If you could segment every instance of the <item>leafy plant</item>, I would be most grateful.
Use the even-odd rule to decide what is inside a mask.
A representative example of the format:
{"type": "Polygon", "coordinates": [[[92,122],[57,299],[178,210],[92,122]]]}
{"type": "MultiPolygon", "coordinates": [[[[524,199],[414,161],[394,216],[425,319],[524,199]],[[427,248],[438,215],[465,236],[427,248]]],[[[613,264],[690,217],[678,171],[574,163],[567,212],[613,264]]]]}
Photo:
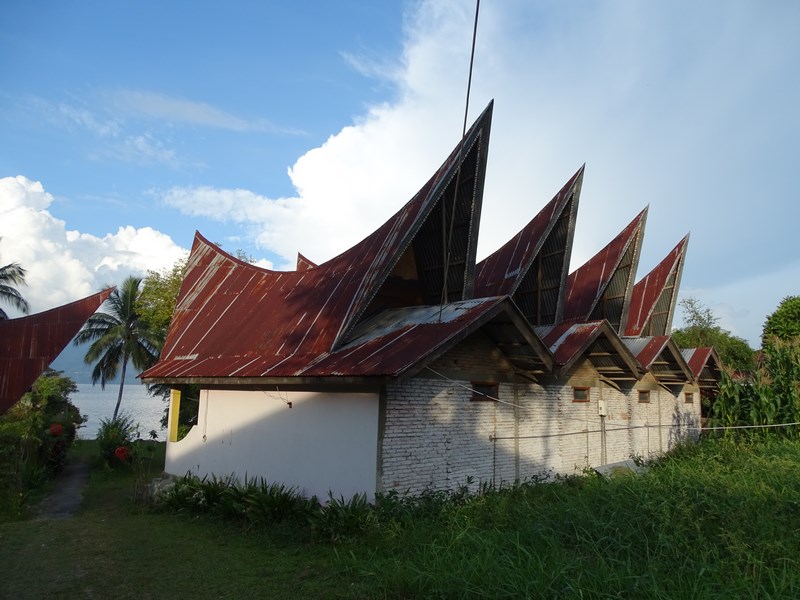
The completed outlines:
{"type": "Polygon", "coordinates": [[[799,436],[799,426],[771,427],[800,421],[800,339],[786,341],[773,337],[763,349],[758,368],[749,378],[735,378],[729,373],[723,373],[719,393],[713,405],[710,425],[719,427],[772,426],[750,430],[731,430],[726,433],[726,437],[743,436],[799,436]]]}
{"type": "Polygon", "coordinates": [[[110,467],[115,467],[128,462],[130,458],[132,444],[138,433],[138,425],[134,423],[133,418],[126,413],[121,413],[116,418],[102,419],[96,436],[99,452],[105,464],[110,467]]]}

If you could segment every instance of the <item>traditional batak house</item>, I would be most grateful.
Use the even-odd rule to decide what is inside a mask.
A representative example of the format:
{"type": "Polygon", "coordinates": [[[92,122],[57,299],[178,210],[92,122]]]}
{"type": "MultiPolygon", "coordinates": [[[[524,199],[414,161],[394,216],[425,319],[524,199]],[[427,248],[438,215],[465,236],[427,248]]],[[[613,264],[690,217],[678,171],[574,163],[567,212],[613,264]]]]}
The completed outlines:
{"type": "Polygon", "coordinates": [[[572,473],[577,469],[665,451],[682,438],[696,436],[700,418],[699,386],[716,384],[705,365],[693,368],[669,337],[686,240],[638,284],[633,285],[647,216],[644,211],[589,263],[568,274],[583,167],[513,239],[482,261],[475,261],[492,111],[490,104],[437,172],[405,206],[367,238],[333,259],[318,265],[299,254],[296,272],[269,271],[235,259],[197,233],[161,359],[141,376],[146,382],[172,385],[166,471],[173,474],[262,476],[319,497],[445,489],[488,482],[498,485],[548,473],[572,473]],[[181,388],[187,383],[201,386],[197,422],[182,440],[176,440],[181,388]]]}

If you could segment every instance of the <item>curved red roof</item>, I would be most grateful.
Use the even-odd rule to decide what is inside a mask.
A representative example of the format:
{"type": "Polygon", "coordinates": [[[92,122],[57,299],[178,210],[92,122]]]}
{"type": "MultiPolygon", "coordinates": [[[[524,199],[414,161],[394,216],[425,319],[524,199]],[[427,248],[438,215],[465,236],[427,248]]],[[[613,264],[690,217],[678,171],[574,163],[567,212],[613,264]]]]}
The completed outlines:
{"type": "Polygon", "coordinates": [[[671,328],[689,236],[687,234],[660,263],[634,286],[625,331],[625,336],[658,335],[669,335],[671,328]]]}
{"type": "Polygon", "coordinates": [[[585,321],[599,319],[607,319],[618,333],[622,329],[621,324],[627,323],[627,313],[640,252],[647,212],[646,207],[604,248],[582,266],[570,274],[567,281],[563,318],[566,321],[585,321]]]}
{"type": "Polygon", "coordinates": [[[294,377],[343,345],[368,310],[372,313],[391,306],[394,280],[411,287],[417,304],[438,303],[446,273],[448,285],[446,302],[471,299],[479,218],[492,109],[491,103],[438,171],[407,204],[377,230],[350,249],[327,262],[298,271],[284,272],[271,271],[237,260],[197,233],[160,361],[141,376],[145,378],[206,377],[294,377]],[[451,231],[442,235],[442,223],[453,223],[451,231]],[[447,247],[448,264],[442,263],[443,247],[447,247]]]}
{"type": "Polygon", "coordinates": [[[70,342],[89,318],[109,296],[113,287],[90,296],[50,310],[24,317],[0,321],[0,415],[16,403],[70,342]]]}

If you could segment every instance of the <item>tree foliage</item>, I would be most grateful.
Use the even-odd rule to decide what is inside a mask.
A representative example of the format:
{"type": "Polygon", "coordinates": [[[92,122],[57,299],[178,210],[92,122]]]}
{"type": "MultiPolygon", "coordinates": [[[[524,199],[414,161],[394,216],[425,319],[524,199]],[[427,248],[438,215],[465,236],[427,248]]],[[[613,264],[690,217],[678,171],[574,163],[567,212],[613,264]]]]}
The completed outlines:
{"type": "Polygon", "coordinates": [[[800,296],[787,296],[781,302],[773,313],[768,316],[763,327],[762,340],[762,346],[768,346],[771,337],[776,337],[782,340],[790,340],[800,335],[800,296]]]}
{"type": "Polygon", "coordinates": [[[148,328],[163,344],[175,306],[187,260],[183,258],[175,263],[171,268],[160,271],[149,271],[143,280],[141,291],[137,299],[136,307],[142,321],[146,323],[148,328]]]}
{"type": "Polygon", "coordinates": [[[685,298],[679,303],[683,311],[684,328],[675,329],[672,333],[672,337],[680,348],[692,348],[713,346],[717,352],[723,364],[736,371],[750,372],[755,369],[755,355],[753,350],[745,340],[720,327],[718,323],[719,319],[714,315],[712,310],[694,298],[685,298]]]}
{"type": "Polygon", "coordinates": [[[120,374],[119,394],[112,419],[117,419],[122,398],[126,372],[129,361],[136,368],[142,370],[152,366],[158,357],[163,340],[151,331],[146,321],[142,319],[137,309],[137,301],[140,294],[141,279],[136,277],[128,277],[119,288],[115,289],[104,303],[100,310],[89,318],[74,340],[75,345],[91,343],[84,359],[87,364],[95,364],[92,373],[92,384],[100,383],[103,389],[108,381],[115,379],[120,374]]]}
{"type": "MultiPolygon", "coordinates": [[[[140,316],[163,346],[176,303],[188,259],[184,258],[177,261],[171,268],[160,271],[149,271],[143,281],[142,290],[137,303],[140,316]]],[[[179,440],[192,424],[196,423],[198,409],[199,385],[185,385],[181,387],[182,396],[179,417],[179,440]]],[[[165,401],[169,400],[171,386],[164,384],[155,384],[147,386],[150,395],[160,397],[165,401]]],[[[167,428],[168,410],[167,406],[161,421],[162,428],[167,428]]],[[[251,259],[237,250],[237,256],[241,261],[251,259]]]]}

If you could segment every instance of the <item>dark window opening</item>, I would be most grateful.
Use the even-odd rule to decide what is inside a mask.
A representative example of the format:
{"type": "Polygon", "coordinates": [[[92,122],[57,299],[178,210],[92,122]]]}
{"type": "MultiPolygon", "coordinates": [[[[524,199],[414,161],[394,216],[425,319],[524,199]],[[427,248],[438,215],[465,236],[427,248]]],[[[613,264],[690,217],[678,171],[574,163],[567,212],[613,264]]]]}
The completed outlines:
{"type": "Polygon", "coordinates": [[[472,401],[495,401],[499,398],[498,385],[497,383],[487,382],[471,382],[472,395],[471,398],[472,401]]]}
{"type": "Polygon", "coordinates": [[[638,395],[638,402],[641,403],[649,403],[650,401],[650,391],[648,390],[639,390],[638,395]]]}
{"type": "Polygon", "coordinates": [[[573,387],[573,402],[590,402],[590,387],[573,387]]]}

